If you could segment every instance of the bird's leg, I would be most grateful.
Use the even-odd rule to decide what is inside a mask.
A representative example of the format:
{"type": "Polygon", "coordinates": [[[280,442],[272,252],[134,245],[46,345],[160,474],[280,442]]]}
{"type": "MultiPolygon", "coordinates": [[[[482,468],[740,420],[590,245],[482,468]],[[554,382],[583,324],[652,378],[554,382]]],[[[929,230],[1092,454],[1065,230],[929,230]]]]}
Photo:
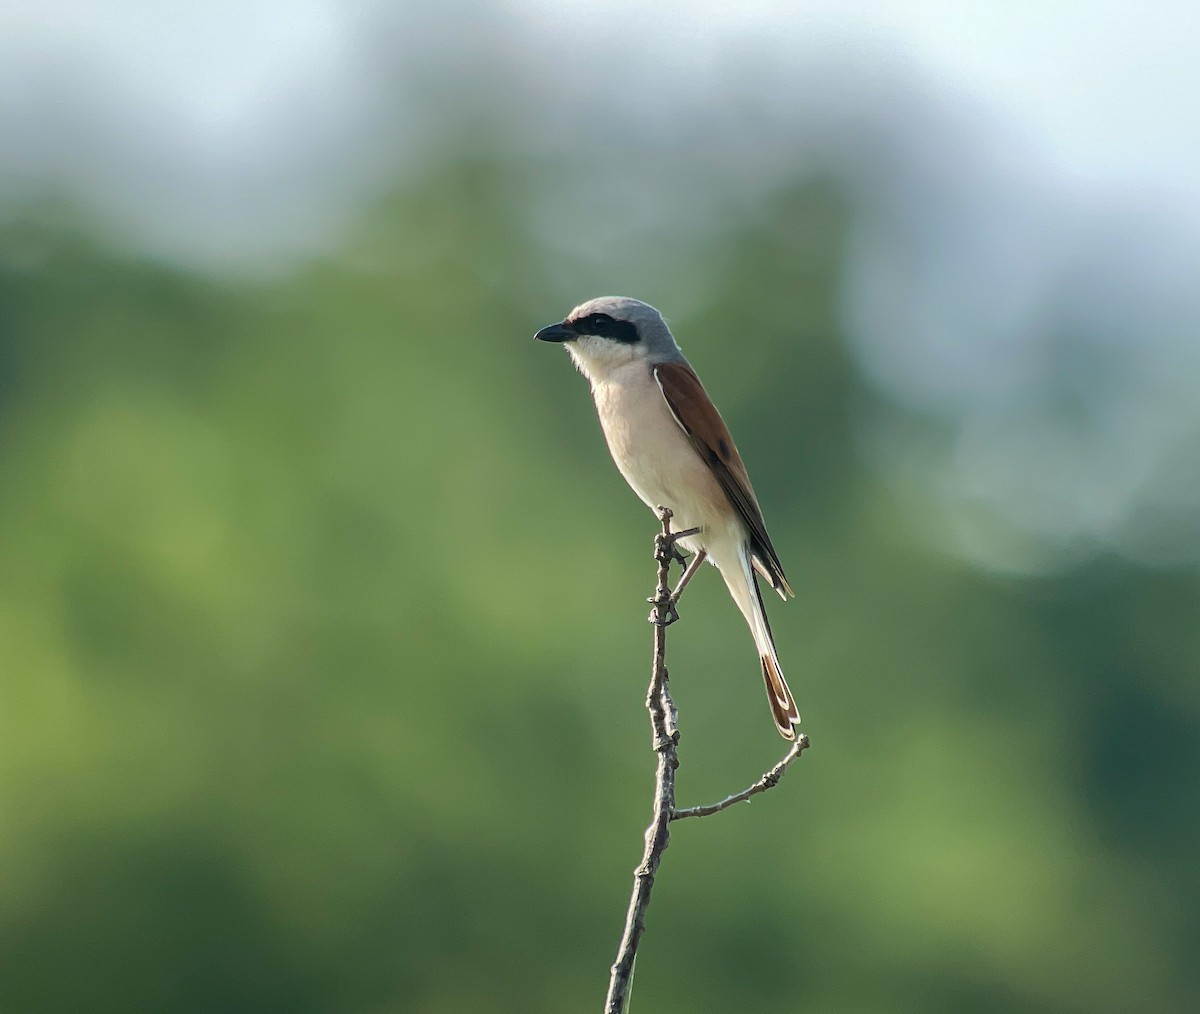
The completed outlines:
{"type": "Polygon", "coordinates": [[[699,527],[695,527],[677,532],[661,533],[655,536],[656,554],[661,560],[661,554],[665,553],[669,555],[672,560],[676,560],[682,563],[686,563],[687,557],[677,549],[677,544],[680,540],[700,533],[703,529],[699,527]]]}
{"type": "Polygon", "coordinates": [[[699,550],[687,566],[671,595],[670,603],[671,610],[677,618],[675,607],[685,588],[700,567],[706,560],[707,554],[706,550],[699,550]]]}
{"type": "MultiPolygon", "coordinates": [[[[660,624],[665,627],[680,619],[675,604],[678,596],[694,571],[695,564],[702,561],[705,555],[702,551],[689,566],[688,559],[678,548],[677,544],[679,540],[699,533],[702,529],[697,527],[677,532],[663,532],[655,537],[656,558],[669,569],[670,562],[677,560],[685,567],[684,574],[674,593],[670,592],[665,584],[661,585],[659,595],[666,599],[656,597],[648,600],[656,606],[647,619],[652,623],[660,624]],[[664,609],[663,619],[659,620],[657,607],[661,601],[664,609]]],[[[660,581],[665,581],[666,569],[660,569],[660,581]]],[[[669,521],[669,514],[664,522],[664,528],[669,521]]]]}

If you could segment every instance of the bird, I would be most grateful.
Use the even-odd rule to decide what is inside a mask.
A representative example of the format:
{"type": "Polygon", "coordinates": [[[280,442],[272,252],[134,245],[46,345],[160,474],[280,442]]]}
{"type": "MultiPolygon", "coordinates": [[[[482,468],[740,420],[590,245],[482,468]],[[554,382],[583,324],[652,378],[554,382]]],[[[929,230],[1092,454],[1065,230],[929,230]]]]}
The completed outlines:
{"type": "Polygon", "coordinates": [[[675,592],[676,597],[705,560],[718,568],[729,592],[748,625],[758,652],[772,718],[781,737],[794,741],[800,716],[782,670],[756,575],[761,575],[785,601],[793,592],[765,526],[762,512],[742,459],[726,425],[676,341],[662,314],[650,304],[629,297],[607,296],[589,300],[574,308],[563,320],[536,331],[535,340],[564,344],[578,370],[588,380],[607,445],[617,468],[638,497],[654,511],[663,506],[671,508],[677,531],[698,530],[678,541],[693,556],[675,592]]]}

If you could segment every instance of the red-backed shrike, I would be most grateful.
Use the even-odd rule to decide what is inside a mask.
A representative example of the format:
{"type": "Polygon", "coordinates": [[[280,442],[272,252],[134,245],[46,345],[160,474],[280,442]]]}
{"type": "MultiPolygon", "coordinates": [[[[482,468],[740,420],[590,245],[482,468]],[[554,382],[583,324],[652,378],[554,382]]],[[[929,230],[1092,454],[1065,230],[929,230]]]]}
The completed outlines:
{"type": "Polygon", "coordinates": [[[742,459],[725,424],[675,340],[661,314],[648,304],[626,297],[600,297],[578,306],[561,322],[542,329],[534,337],[543,341],[564,343],[576,365],[589,381],[604,434],[615,464],[636,494],[650,507],[667,506],[672,510],[677,530],[700,529],[679,543],[695,556],[685,578],[706,558],[720,570],[730,593],[748,623],[759,654],[770,707],[778,731],[785,739],[794,740],[799,714],[782,672],[755,573],[761,574],[784,599],[793,594],[770,538],[742,459]]]}

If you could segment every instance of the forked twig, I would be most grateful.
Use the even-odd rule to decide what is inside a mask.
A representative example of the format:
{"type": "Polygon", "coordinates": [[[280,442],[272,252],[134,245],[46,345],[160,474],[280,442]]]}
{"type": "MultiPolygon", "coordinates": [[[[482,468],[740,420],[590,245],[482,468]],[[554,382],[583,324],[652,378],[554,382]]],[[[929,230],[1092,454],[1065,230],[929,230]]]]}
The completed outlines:
{"type": "MultiPolygon", "coordinates": [[[[654,555],[657,565],[657,578],[650,619],[654,628],[652,670],[646,701],[651,724],[653,750],[657,756],[653,817],[646,830],[643,859],[634,872],[634,884],[617,958],[612,967],[604,1014],[623,1014],[631,983],[637,949],[645,927],[645,916],[658,867],[670,840],[669,825],[672,820],[711,815],[775,786],[790,764],[810,745],[807,737],[801,734],[783,759],[750,787],[713,805],[679,809],[675,807],[675,776],[679,736],[676,707],[670,694],[665,660],[667,627],[680,618],[674,606],[686,583],[685,579],[673,594],[669,581],[670,563],[681,558],[676,543],[697,530],[671,532],[672,510],[661,506],[658,511],[663,530],[655,538],[654,555]]],[[[699,561],[684,571],[688,578],[694,573],[699,561]]]]}
{"type": "Polygon", "coordinates": [[[744,790],[729,796],[717,803],[674,810],[670,819],[675,820],[712,815],[739,802],[745,801],[777,784],[789,766],[809,745],[808,736],[800,734],[782,759],[756,782],[744,790]]]}

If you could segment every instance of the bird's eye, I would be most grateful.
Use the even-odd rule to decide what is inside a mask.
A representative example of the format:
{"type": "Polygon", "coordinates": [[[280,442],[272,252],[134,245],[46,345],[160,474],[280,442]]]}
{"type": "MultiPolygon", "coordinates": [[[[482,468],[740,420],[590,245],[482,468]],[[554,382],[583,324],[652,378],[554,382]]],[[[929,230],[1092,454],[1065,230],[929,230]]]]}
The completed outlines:
{"type": "Polygon", "coordinates": [[[594,334],[605,334],[612,319],[607,314],[597,313],[590,316],[589,323],[594,334]]]}

